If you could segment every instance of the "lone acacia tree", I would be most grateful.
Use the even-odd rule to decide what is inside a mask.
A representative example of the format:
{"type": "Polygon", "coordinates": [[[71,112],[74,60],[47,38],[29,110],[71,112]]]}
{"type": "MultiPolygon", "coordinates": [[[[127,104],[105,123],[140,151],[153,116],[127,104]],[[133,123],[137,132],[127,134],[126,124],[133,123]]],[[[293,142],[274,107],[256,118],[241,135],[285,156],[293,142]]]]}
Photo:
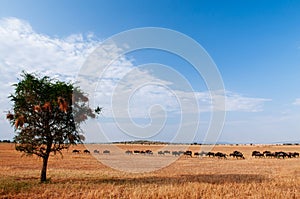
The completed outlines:
{"type": "Polygon", "coordinates": [[[70,145],[74,145],[82,142],[83,137],[80,131],[80,124],[89,118],[94,118],[102,110],[98,106],[96,110],[92,110],[88,105],[88,99],[80,89],[72,84],[52,79],[49,76],[41,77],[24,72],[21,75],[22,79],[18,83],[13,85],[15,89],[14,93],[8,96],[13,104],[12,110],[7,113],[7,118],[15,129],[16,136],[13,138],[16,145],[16,150],[24,153],[28,155],[36,155],[42,158],[43,162],[40,179],[41,183],[46,181],[47,165],[50,154],[61,153],[62,149],[67,149],[70,145]]]}

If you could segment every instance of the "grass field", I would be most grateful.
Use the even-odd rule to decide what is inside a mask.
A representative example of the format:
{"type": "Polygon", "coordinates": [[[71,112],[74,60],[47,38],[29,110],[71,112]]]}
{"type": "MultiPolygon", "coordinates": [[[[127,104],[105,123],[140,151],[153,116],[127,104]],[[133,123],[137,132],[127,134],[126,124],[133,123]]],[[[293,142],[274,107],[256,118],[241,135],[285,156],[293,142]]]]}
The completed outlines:
{"type": "MultiPolygon", "coordinates": [[[[0,148],[0,198],[7,198],[132,198],[250,198],[300,198],[300,158],[283,159],[259,158],[250,157],[253,150],[262,151],[266,150],[275,151],[300,152],[300,146],[231,146],[219,145],[214,147],[212,151],[220,151],[228,154],[235,150],[243,152],[246,158],[245,160],[238,160],[230,157],[223,159],[205,157],[201,158],[180,157],[177,161],[173,160],[171,155],[163,156],[157,155],[157,151],[164,147],[156,145],[119,145],[115,148],[132,150],[136,149],[143,150],[149,149],[154,151],[154,156],[132,155],[133,159],[154,163],[160,162],[167,159],[172,160],[172,164],[151,172],[130,173],[113,169],[101,163],[91,154],[73,154],[71,150],[76,149],[84,150],[84,145],[74,147],[63,153],[63,158],[59,155],[50,157],[48,168],[48,174],[49,182],[45,184],[39,184],[39,178],[42,161],[35,156],[27,157],[14,150],[14,144],[1,143],[0,148]]],[[[112,150],[110,155],[99,154],[100,160],[107,161],[112,159],[114,164],[118,164],[119,155],[112,150]]],[[[134,168],[137,162],[131,160],[119,163],[125,167],[134,168]]],[[[89,148],[96,148],[101,151],[110,145],[90,145],[89,148]]],[[[195,152],[200,150],[199,146],[190,146],[190,150],[195,152]]],[[[175,148],[179,146],[171,146],[175,148]]]]}

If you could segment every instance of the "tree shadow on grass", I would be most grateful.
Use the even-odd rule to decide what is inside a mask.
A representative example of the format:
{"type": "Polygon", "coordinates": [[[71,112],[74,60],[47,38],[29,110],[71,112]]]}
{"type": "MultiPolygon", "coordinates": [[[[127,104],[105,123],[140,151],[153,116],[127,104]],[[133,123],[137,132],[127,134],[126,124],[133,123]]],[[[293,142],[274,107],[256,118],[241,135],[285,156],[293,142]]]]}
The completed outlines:
{"type": "Polygon", "coordinates": [[[80,182],[85,182],[89,184],[110,184],[119,185],[130,184],[134,185],[143,184],[154,184],[158,185],[175,184],[181,184],[193,182],[204,183],[216,184],[235,183],[260,183],[268,180],[269,179],[262,175],[250,174],[198,174],[196,175],[186,175],[174,176],[170,177],[166,176],[158,177],[159,176],[146,177],[118,178],[106,178],[102,179],[92,178],[71,179],[60,180],[52,183],[58,183],[75,182],[73,183],[80,182]]]}

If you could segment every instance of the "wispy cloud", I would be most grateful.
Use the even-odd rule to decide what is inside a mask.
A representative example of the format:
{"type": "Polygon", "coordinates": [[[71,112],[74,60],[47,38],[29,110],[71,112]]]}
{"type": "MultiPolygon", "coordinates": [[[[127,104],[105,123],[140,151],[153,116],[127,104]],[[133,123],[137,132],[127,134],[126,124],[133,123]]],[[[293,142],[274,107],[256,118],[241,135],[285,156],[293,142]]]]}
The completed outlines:
{"type": "Polygon", "coordinates": [[[291,104],[296,105],[298,105],[296,106],[300,105],[300,98],[296,98],[298,99],[294,99],[296,100],[291,104]]]}
{"type": "Polygon", "coordinates": [[[272,101],[271,99],[263,98],[246,97],[240,94],[228,91],[226,93],[226,111],[234,111],[253,112],[258,112],[263,111],[263,107],[266,102],[268,102],[272,101]]]}

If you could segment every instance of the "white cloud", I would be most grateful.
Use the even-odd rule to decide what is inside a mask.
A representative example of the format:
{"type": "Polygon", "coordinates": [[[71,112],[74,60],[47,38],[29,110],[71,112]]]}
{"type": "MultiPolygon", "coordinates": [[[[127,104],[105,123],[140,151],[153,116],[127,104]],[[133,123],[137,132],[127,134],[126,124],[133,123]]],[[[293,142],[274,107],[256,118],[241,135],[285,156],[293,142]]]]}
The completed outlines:
{"type": "MultiPolygon", "coordinates": [[[[3,113],[11,108],[9,102],[8,95],[13,91],[12,84],[16,83],[22,70],[29,72],[36,72],[53,77],[65,78],[63,80],[68,81],[73,80],[79,69],[86,58],[96,47],[100,43],[89,33],[86,38],[80,34],[70,36],[66,38],[55,38],[35,32],[28,22],[15,18],[0,18],[0,66],[1,72],[0,85],[0,112],[3,113]]],[[[4,116],[2,116],[1,129],[9,129],[8,121],[4,122],[4,116]]]]}
{"type": "Polygon", "coordinates": [[[19,72],[23,69],[29,71],[41,71],[47,75],[62,74],[70,76],[74,76],[86,58],[95,48],[99,43],[99,42],[91,40],[89,34],[87,39],[80,34],[72,35],[66,38],[52,38],[46,35],[37,33],[35,32],[28,22],[14,18],[5,18],[0,20],[0,40],[1,44],[0,47],[1,69],[6,74],[10,72],[19,72]]]}
{"type": "Polygon", "coordinates": [[[267,102],[271,101],[271,99],[261,98],[257,98],[245,97],[237,93],[227,91],[226,94],[226,111],[235,111],[252,112],[256,112],[263,111],[263,107],[265,102],[267,102]]]}
{"type": "MultiPolygon", "coordinates": [[[[22,69],[29,72],[37,72],[43,75],[56,76],[63,80],[73,80],[89,55],[99,46],[100,42],[91,32],[85,35],[79,34],[74,34],[64,38],[53,37],[35,32],[28,22],[15,18],[2,18],[0,21],[0,65],[1,71],[0,106],[1,112],[10,108],[7,97],[12,90],[11,85],[16,82],[22,69]]],[[[120,111],[114,116],[121,117],[128,117],[129,113],[131,117],[142,118],[153,116],[160,117],[166,112],[173,115],[183,112],[190,114],[199,113],[195,103],[199,103],[199,112],[208,112],[212,110],[213,102],[209,92],[193,92],[190,90],[185,91],[172,89],[173,82],[159,78],[153,75],[150,70],[136,68],[132,61],[123,56],[111,63],[101,75],[101,79],[91,79],[86,87],[93,85],[97,88],[94,92],[95,96],[95,104],[99,104],[104,107],[104,114],[109,117],[113,117],[112,110],[120,111]],[[165,112],[161,112],[163,108],[165,112]]],[[[245,97],[237,93],[225,91],[226,105],[226,111],[236,111],[253,112],[262,111],[264,103],[271,100],[262,98],[255,98],[245,97]]],[[[107,60],[100,60],[104,63],[109,63],[111,57],[116,57],[118,50],[113,44],[104,47],[101,58],[107,60]]],[[[88,68],[87,74],[99,74],[97,66],[101,63],[96,62],[94,68],[88,68]]],[[[215,99],[222,96],[214,95],[215,99]]],[[[300,104],[300,99],[298,99],[296,104],[300,104]]],[[[217,110],[224,109],[217,106],[217,110]]]]}

